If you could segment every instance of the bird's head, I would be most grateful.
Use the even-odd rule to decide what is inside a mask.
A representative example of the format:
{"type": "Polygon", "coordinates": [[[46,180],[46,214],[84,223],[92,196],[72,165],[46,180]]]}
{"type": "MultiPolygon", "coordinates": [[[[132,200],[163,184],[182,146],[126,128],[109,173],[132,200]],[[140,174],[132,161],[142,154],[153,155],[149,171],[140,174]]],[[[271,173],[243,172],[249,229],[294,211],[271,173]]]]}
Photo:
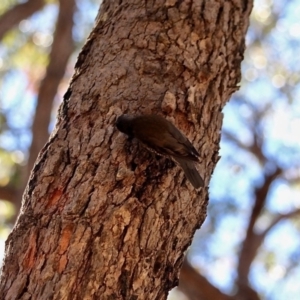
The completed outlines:
{"type": "Polygon", "coordinates": [[[133,137],[133,132],[132,121],[134,118],[135,117],[125,114],[123,115],[122,115],[117,118],[116,125],[117,129],[121,132],[124,133],[130,137],[133,137]]]}

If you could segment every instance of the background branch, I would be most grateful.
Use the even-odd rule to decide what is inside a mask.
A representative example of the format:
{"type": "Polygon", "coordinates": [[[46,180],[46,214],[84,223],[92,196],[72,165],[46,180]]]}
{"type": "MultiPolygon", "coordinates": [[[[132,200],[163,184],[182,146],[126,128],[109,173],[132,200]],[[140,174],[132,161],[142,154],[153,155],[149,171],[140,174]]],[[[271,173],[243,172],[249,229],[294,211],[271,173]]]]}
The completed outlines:
{"type": "Polygon", "coordinates": [[[45,4],[44,0],[28,0],[27,2],[19,4],[13,7],[2,15],[0,19],[0,40],[2,39],[6,32],[13,28],[15,26],[21,21],[27,18],[35,12],[41,9],[45,4]]]}
{"type": "Polygon", "coordinates": [[[248,285],[248,277],[251,265],[256,255],[258,247],[261,243],[259,236],[255,233],[254,228],[256,222],[264,206],[266,199],[271,187],[271,185],[277,177],[281,174],[281,169],[277,167],[274,172],[270,174],[265,174],[264,184],[260,187],[256,189],[254,196],[255,201],[250,218],[249,223],[247,230],[245,239],[243,243],[239,257],[238,268],[238,274],[239,282],[244,285],[248,285]]]}
{"type": "Polygon", "coordinates": [[[212,300],[210,299],[219,300],[232,300],[236,298],[223,293],[217,288],[213,285],[203,276],[191,266],[186,258],[185,259],[181,269],[180,275],[180,279],[178,289],[182,291],[190,300],[212,300]]]}

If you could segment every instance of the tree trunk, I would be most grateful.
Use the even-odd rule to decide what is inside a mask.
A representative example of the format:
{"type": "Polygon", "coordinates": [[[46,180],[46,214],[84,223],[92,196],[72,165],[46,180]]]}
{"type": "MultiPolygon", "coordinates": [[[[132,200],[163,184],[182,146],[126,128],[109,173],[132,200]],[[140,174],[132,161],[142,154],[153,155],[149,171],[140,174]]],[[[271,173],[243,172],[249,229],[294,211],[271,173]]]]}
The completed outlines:
{"type": "Polygon", "coordinates": [[[94,28],[77,61],[75,72],[60,109],[57,125],[48,142],[39,155],[24,194],[21,213],[16,225],[6,243],[6,255],[2,272],[0,293],[4,299],[165,299],[169,290],[178,283],[178,275],[185,251],[190,244],[195,230],[200,227],[205,218],[208,195],[207,188],[196,190],[187,182],[182,171],[167,159],[155,157],[134,140],[130,142],[114,128],[115,119],[122,113],[140,114],[153,113],[164,115],[186,134],[199,152],[201,157],[198,168],[207,185],[218,159],[218,154],[223,107],[240,80],[240,65],[243,55],[244,43],[252,2],[243,0],[227,1],[178,1],[174,0],[142,1],[136,0],[120,1],[104,0],[94,28]]]}

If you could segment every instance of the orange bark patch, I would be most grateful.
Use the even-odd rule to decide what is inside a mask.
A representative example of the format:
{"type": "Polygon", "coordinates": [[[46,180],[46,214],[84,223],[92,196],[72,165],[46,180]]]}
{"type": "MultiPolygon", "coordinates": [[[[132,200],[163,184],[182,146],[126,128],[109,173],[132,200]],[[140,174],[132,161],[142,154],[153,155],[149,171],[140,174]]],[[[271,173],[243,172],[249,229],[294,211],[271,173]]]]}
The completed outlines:
{"type": "Polygon", "coordinates": [[[64,253],[67,249],[69,245],[72,234],[73,228],[73,224],[67,224],[62,230],[61,239],[60,237],[59,244],[59,254],[64,254],[64,253]]]}
{"type": "Polygon", "coordinates": [[[62,255],[59,261],[58,272],[61,274],[64,270],[66,266],[67,262],[67,255],[65,254],[63,255],[62,255]]]}
{"type": "Polygon", "coordinates": [[[57,258],[58,264],[56,267],[57,271],[61,274],[64,271],[68,261],[67,252],[66,252],[69,246],[74,226],[71,222],[71,224],[68,224],[62,229],[60,239],[58,245],[58,260],[57,258]]]}
{"type": "Polygon", "coordinates": [[[62,190],[58,189],[56,189],[51,195],[47,204],[46,208],[53,207],[51,206],[56,206],[58,201],[61,197],[63,193],[62,190]]]}
{"type": "Polygon", "coordinates": [[[37,237],[36,232],[31,232],[29,239],[29,243],[28,248],[26,252],[24,257],[23,264],[24,269],[31,269],[33,266],[36,260],[36,249],[37,249],[36,245],[36,241],[37,237]]]}
{"type": "Polygon", "coordinates": [[[58,204],[58,212],[62,212],[68,199],[67,195],[69,194],[64,194],[60,199],[59,203],[58,204]]]}

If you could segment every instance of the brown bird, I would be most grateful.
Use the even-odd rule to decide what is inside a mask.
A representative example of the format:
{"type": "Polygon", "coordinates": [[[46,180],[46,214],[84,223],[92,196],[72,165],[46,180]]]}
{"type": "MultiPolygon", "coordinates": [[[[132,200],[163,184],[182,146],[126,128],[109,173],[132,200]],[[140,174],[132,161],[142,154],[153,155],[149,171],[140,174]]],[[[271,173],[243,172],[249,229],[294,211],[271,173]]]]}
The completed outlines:
{"type": "Polygon", "coordinates": [[[125,114],[118,117],[116,124],[118,130],[132,138],[135,137],[141,142],[150,150],[162,156],[166,156],[176,161],[182,168],[187,178],[196,189],[205,185],[195,166],[195,162],[199,162],[199,154],[185,135],[184,135],[170,122],[164,118],[158,115],[146,115],[134,116],[125,114]]]}

